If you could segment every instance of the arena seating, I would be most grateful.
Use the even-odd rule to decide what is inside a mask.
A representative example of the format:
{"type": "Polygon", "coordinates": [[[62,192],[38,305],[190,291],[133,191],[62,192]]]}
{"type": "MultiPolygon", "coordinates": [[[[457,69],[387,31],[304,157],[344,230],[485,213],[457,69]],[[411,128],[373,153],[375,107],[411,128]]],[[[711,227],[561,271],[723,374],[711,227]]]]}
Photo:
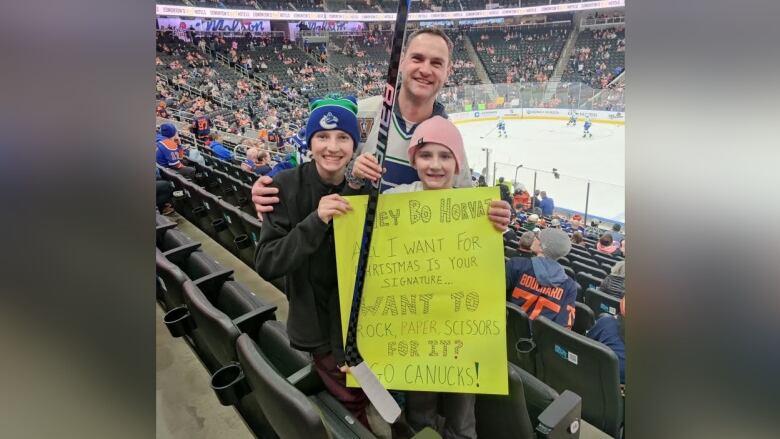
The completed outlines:
{"type": "Polygon", "coordinates": [[[519,26],[498,30],[471,30],[469,34],[479,57],[485,67],[492,82],[497,83],[530,82],[545,82],[551,76],[568,36],[570,26],[561,24],[544,26],[519,26]]]}
{"type": "Polygon", "coordinates": [[[565,82],[581,82],[595,88],[605,88],[609,82],[625,69],[625,30],[621,27],[596,30],[586,29],[579,33],[567,67],[561,79],[565,82]],[[578,68],[582,64],[582,69],[578,68]]]}
{"type": "Polygon", "coordinates": [[[618,356],[606,346],[560,326],[543,316],[539,316],[532,322],[533,334],[536,345],[537,378],[559,391],[570,389],[582,398],[582,418],[613,437],[620,437],[623,421],[623,398],[620,387],[618,356]]]}

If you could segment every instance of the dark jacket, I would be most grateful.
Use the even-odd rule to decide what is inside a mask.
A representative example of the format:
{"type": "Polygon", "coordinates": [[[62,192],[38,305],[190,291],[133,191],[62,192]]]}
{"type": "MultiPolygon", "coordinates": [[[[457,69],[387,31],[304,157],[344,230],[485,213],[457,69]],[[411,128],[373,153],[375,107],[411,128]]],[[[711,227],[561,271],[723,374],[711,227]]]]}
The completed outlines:
{"type": "Polygon", "coordinates": [[[289,302],[287,329],[291,344],[294,348],[313,353],[323,353],[332,352],[340,365],[344,360],[332,223],[326,225],[317,214],[317,208],[321,197],[334,193],[355,194],[345,183],[335,187],[324,183],[320,178],[313,161],[294,168],[281,172],[274,177],[272,186],[283,188],[279,193],[280,201],[271,212],[266,214],[261,231],[255,256],[255,269],[264,279],[274,279],[285,275],[285,288],[289,302]]]}

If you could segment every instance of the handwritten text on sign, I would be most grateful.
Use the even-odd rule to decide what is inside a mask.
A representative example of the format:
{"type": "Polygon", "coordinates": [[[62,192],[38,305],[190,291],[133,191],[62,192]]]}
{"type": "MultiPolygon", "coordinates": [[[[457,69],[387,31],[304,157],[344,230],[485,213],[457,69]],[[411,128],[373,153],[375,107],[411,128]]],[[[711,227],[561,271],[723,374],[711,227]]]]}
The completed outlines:
{"type": "MultiPolygon", "coordinates": [[[[505,280],[502,236],[486,218],[490,200],[500,198],[496,187],[427,191],[380,196],[368,264],[358,327],[358,347],[365,360],[387,389],[470,393],[508,394],[507,381],[505,303],[505,280]]],[[[367,204],[367,196],[347,197],[354,210],[334,220],[341,315],[344,335],[348,323],[361,237],[367,204]]],[[[358,385],[348,374],[348,386],[358,385]]]]}

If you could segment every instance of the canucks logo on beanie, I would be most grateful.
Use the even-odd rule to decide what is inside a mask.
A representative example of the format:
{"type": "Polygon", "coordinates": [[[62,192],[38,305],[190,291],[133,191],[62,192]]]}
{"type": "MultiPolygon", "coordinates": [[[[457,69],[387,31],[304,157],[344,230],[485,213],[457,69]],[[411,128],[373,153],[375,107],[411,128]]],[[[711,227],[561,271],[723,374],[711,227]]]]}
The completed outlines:
{"type": "Polygon", "coordinates": [[[337,95],[330,95],[325,97],[315,99],[310,102],[310,112],[305,131],[307,145],[311,145],[311,139],[316,133],[320,131],[337,129],[346,132],[353,139],[353,148],[356,148],[360,140],[360,134],[357,119],[357,102],[354,96],[341,97],[337,95]]]}
{"type": "Polygon", "coordinates": [[[320,125],[323,129],[328,130],[336,129],[339,119],[330,112],[329,112],[320,119],[320,125]]]}

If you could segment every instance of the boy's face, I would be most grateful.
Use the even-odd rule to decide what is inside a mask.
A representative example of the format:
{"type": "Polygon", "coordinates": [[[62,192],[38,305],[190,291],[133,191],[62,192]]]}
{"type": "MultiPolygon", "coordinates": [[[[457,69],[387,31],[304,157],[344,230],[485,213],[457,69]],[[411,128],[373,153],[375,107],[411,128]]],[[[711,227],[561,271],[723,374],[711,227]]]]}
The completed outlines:
{"type": "Polygon", "coordinates": [[[310,147],[313,159],[320,170],[328,174],[336,174],[343,171],[346,166],[351,159],[353,151],[353,141],[350,135],[343,131],[339,130],[324,130],[316,132],[312,137],[310,147]]]}
{"type": "Polygon", "coordinates": [[[438,189],[450,189],[454,187],[455,172],[457,165],[454,155],[451,150],[442,144],[434,143],[427,143],[418,149],[414,156],[414,166],[422,183],[425,190],[438,189]]]}

